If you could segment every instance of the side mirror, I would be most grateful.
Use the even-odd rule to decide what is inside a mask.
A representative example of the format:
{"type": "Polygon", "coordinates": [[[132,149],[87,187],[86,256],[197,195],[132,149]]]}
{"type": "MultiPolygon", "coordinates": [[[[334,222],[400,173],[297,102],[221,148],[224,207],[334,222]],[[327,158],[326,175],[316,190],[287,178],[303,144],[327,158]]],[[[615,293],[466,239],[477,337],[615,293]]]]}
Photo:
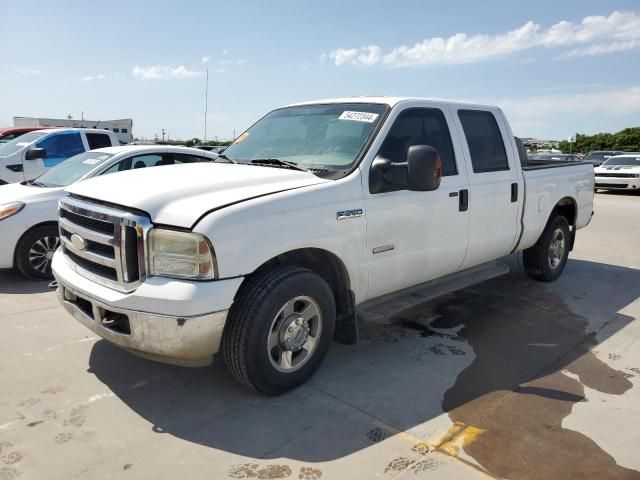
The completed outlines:
{"type": "Polygon", "coordinates": [[[433,147],[425,145],[417,145],[409,147],[407,157],[407,174],[409,191],[432,191],[439,188],[442,174],[442,167],[440,158],[438,153],[433,147]]]}
{"type": "Polygon", "coordinates": [[[45,158],[47,154],[46,150],[47,149],[34,147],[28,150],[25,155],[25,159],[28,160],[33,160],[45,158]]]}
{"type": "Polygon", "coordinates": [[[379,156],[374,159],[369,174],[369,191],[373,194],[385,192],[402,190],[419,191],[430,191],[435,190],[439,187],[442,173],[441,162],[439,155],[433,147],[425,145],[415,145],[408,148],[407,162],[394,162],[379,156]],[[390,181],[389,176],[395,179],[390,181]]]}

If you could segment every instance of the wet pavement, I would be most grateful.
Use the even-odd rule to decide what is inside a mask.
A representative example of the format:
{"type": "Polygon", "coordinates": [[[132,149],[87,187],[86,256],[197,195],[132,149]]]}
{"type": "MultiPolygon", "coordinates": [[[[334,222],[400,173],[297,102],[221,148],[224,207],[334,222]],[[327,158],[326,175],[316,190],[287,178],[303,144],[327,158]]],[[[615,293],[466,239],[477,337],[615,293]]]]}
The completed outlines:
{"type": "Polygon", "coordinates": [[[322,368],[308,384],[284,396],[269,399],[245,390],[226,373],[220,360],[205,369],[185,369],[139,359],[104,342],[66,315],[44,283],[27,283],[11,272],[0,272],[0,319],[4,328],[0,343],[0,479],[153,478],[361,479],[378,478],[640,479],[640,457],[635,453],[640,437],[640,271],[640,196],[597,194],[593,224],[578,233],[576,248],[561,279],[551,284],[536,283],[519,271],[519,258],[508,258],[513,273],[425,303],[418,291],[402,296],[389,304],[364,312],[358,346],[333,345],[322,368]]]}

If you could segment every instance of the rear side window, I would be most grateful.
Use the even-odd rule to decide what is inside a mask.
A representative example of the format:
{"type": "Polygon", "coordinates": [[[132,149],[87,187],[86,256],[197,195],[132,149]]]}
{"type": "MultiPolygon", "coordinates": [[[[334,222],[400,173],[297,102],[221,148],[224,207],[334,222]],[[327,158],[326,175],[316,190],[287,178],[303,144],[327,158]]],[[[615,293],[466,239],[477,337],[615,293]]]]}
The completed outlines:
{"type": "Polygon", "coordinates": [[[507,158],[503,140],[497,123],[492,113],[487,111],[471,110],[459,110],[458,113],[464,132],[470,153],[473,170],[476,173],[509,170],[507,158]]]}
{"type": "Polygon", "coordinates": [[[394,162],[406,162],[408,150],[412,145],[429,145],[436,149],[439,154],[442,164],[442,176],[449,176],[458,174],[450,133],[443,113],[440,109],[424,108],[407,109],[399,115],[386,137],[378,155],[394,162]]]}
{"type": "Polygon", "coordinates": [[[97,133],[86,133],[87,138],[89,145],[90,150],[107,147],[111,147],[111,141],[109,136],[105,134],[97,133]]]}
{"type": "Polygon", "coordinates": [[[175,153],[173,155],[174,162],[177,164],[185,163],[189,163],[204,162],[211,161],[211,159],[206,158],[192,155],[175,153]]]}

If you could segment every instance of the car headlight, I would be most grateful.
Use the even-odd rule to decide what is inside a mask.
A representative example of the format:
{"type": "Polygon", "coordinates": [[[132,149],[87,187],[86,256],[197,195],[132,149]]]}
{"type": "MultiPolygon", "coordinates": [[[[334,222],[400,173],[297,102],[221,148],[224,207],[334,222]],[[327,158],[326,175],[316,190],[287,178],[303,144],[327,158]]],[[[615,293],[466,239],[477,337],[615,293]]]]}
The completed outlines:
{"type": "Polygon", "coordinates": [[[20,212],[24,208],[25,204],[22,202],[14,202],[0,205],[0,221],[7,218],[20,212]]]}
{"type": "Polygon", "coordinates": [[[217,277],[217,269],[215,253],[205,237],[197,233],[156,228],[149,230],[148,239],[148,262],[151,275],[193,279],[198,280],[213,279],[217,277]]]}

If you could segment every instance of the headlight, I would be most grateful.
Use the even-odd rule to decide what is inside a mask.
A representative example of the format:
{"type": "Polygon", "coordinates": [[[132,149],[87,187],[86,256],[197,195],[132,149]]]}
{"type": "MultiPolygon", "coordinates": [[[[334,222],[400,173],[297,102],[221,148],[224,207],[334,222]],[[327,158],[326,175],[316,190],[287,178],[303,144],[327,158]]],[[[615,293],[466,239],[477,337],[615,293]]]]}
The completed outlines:
{"type": "Polygon", "coordinates": [[[4,204],[0,205],[0,221],[20,212],[24,208],[25,204],[22,202],[11,202],[13,203],[4,204]]]}
{"type": "Polygon", "coordinates": [[[149,231],[148,238],[148,262],[151,275],[194,279],[200,280],[217,278],[215,254],[208,241],[204,236],[196,233],[154,228],[149,231]]]}

